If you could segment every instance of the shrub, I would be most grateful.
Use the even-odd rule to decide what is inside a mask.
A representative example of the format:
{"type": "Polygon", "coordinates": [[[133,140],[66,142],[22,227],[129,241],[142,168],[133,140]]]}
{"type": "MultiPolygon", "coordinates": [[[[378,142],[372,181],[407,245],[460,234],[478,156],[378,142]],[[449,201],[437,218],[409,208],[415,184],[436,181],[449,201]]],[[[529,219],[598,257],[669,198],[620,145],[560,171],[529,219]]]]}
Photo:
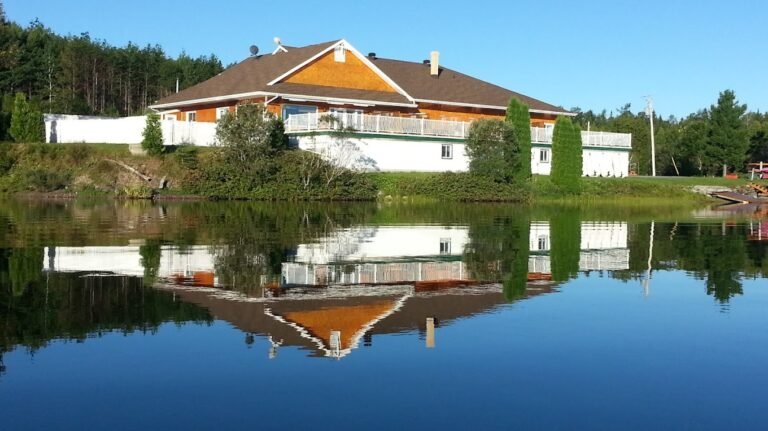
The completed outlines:
{"type": "Polygon", "coordinates": [[[162,154],[164,151],[163,138],[159,115],[155,113],[149,113],[146,117],[146,126],[142,133],[143,139],[141,143],[142,147],[147,153],[148,155],[155,156],[162,154]]]}
{"type": "Polygon", "coordinates": [[[14,156],[11,145],[4,143],[0,143],[0,176],[8,173],[13,167],[16,162],[15,154],[14,156]]]}
{"type": "Polygon", "coordinates": [[[173,156],[180,165],[186,169],[192,170],[196,170],[199,165],[198,154],[198,150],[195,146],[191,145],[182,145],[177,147],[173,154],[173,156]]]}
{"type": "Polygon", "coordinates": [[[470,161],[469,170],[474,175],[481,176],[499,183],[511,183],[520,176],[521,163],[520,149],[517,143],[513,126],[503,121],[486,119],[473,122],[468,135],[465,148],[470,161]]]}
{"type": "Polygon", "coordinates": [[[44,141],[44,126],[42,114],[38,104],[34,103],[29,103],[23,93],[17,93],[15,97],[10,127],[10,134],[14,141],[22,143],[38,143],[44,141]]]}
{"type": "Polygon", "coordinates": [[[64,189],[70,181],[70,176],[66,173],[55,171],[51,171],[41,168],[36,168],[23,171],[19,173],[21,179],[20,183],[25,190],[43,192],[50,192],[64,189]]]}
{"type": "Polygon", "coordinates": [[[124,187],[120,194],[126,198],[131,199],[151,199],[154,194],[154,190],[149,186],[145,184],[138,184],[140,185],[135,185],[124,187]]]}
{"type": "Polygon", "coordinates": [[[283,130],[282,121],[265,111],[261,104],[248,104],[239,106],[237,114],[229,113],[225,114],[219,121],[216,130],[216,136],[217,144],[220,148],[221,162],[225,164],[239,175],[245,175],[251,177],[259,183],[267,182],[276,169],[274,162],[275,157],[287,147],[287,140],[283,130]]]}

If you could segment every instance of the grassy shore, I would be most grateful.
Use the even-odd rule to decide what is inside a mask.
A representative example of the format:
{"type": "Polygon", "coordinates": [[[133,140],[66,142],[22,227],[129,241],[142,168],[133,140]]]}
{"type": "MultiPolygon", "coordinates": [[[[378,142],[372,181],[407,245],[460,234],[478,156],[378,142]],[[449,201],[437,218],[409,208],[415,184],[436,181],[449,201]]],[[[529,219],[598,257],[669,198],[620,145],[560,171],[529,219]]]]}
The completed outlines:
{"type": "MultiPolygon", "coordinates": [[[[743,179],[733,180],[718,178],[690,177],[655,177],[600,178],[588,177],[582,179],[582,191],[578,194],[564,193],[550,181],[550,176],[533,176],[529,190],[518,190],[519,193],[493,185],[489,186],[491,190],[483,190],[484,194],[497,196],[503,200],[526,200],[536,202],[595,202],[640,203],[644,204],[683,201],[689,202],[706,201],[708,197],[692,192],[694,186],[709,186],[738,187],[745,185],[748,181],[743,179]],[[501,189],[496,192],[493,188],[501,189]]],[[[380,173],[368,174],[376,184],[383,199],[424,201],[429,200],[467,200],[466,191],[460,187],[456,187],[450,183],[463,182],[468,174],[416,173],[380,173]]],[[[480,199],[484,200],[500,200],[498,199],[480,199]]]]}
{"type": "MultiPolygon", "coordinates": [[[[52,145],[48,144],[20,145],[0,144],[0,194],[33,193],[49,196],[53,194],[86,196],[93,195],[133,198],[145,198],[157,194],[159,179],[166,179],[169,187],[161,192],[161,196],[182,196],[194,193],[198,170],[209,163],[213,148],[172,148],[162,157],[150,157],[130,154],[128,145],[94,144],[52,145]],[[152,179],[147,182],[142,175],[152,179]]],[[[565,203],[593,204],[598,203],[674,205],[682,202],[693,203],[705,201],[710,198],[690,191],[695,186],[714,186],[739,187],[747,183],[747,179],[733,180],[720,178],[674,177],[583,178],[581,194],[566,194],[553,184],[548,176],[534,176],[530,183],[523,186],[498,184],[466,173],[406,173],[372,173],[360,174],[375,186],[368,199],[411,202],[454,201],[565,203]]],[[[302,197],[290,197],[291,189],[286,189],[284,200],[300,200],[302,197]]]]}

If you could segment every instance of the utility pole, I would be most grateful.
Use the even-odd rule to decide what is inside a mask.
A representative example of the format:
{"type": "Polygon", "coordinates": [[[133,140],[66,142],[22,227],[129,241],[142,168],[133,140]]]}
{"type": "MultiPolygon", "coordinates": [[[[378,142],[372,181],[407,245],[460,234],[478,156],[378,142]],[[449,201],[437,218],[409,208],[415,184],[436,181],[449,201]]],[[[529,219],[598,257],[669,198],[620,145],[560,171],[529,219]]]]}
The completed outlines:
{"type": "Polygon", "coordinates": [[[654,125],[653,119],[654,115],[653,106],[653,101],[651,97],[647,95],[646,99],[647,103],[646,108],[646,113],[649,117],[650,125],[651,153],[652,176],[655,177],[656,175],[655,146],[654,125]]]}

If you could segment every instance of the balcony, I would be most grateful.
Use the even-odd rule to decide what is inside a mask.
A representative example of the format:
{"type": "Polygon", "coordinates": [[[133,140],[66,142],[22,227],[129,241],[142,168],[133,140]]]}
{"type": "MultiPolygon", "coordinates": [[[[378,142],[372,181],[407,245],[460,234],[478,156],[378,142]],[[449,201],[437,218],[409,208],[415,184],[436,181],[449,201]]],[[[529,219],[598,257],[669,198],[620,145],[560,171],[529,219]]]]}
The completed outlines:
{"type": "MultiPolygon", "coordinates": [[[[465,139],[469,132],[471,122],[437,120],[352,113],[334,113],[332,120],[329,113],[306,113],[291,115],[285,122],[285,129],[287,133],[319,132],[337,130],[341,127],[349,127],[360,133],[368,133],[381,135],[420,136],[459,139],[465,139]]],[[[631,149],[631,134],[603,132],[591,132],[581,131],[583,146],[589,147],[631,149]]],[[[531,139],[533,143],[546,144],[552,144],[552,128],[531,127],[531,139]]]]}
{"type": "MultiPolygon", "coordinates": [[[[582,146],[587,147],[610,148],[631,149],[631,134],[623,133],[581,131],[582,141],[582,146]]],[[[531,139],[533,143],[544,144],[551,145],[553,128],[547,128],[531,127],[531,139]]]]}
{"type": "Polygon", "coordinates": [[[324,113],[292,114],[285,122],[285,129],[287,133],[313,132],[337,130],[341,127],[349,127],[360,133],[369,133],[385,135],[395,135],[416,136],[464,139],[469,131],[469,122],[434,120],[415,118],[361,114],[355,113],[336,113],[332,114],[335,120],[330,120],[330,114],[324,113]]]}

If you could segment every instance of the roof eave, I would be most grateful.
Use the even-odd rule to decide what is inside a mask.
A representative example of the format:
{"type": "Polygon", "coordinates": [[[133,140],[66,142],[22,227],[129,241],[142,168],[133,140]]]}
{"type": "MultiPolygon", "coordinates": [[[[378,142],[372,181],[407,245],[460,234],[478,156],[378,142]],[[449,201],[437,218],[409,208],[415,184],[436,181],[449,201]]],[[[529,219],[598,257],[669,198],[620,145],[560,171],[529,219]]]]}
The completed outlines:
{"type": "MultiPolygon", "coordinates": [[[[414,99],[415,102],[454,106],[485,109],[490,109],[506,111],[507,107],[505,106],[494,105],[476,104],[461,102],[453,102],[436,100],[422,99],[414,99]]],[[[551,115],[576,116],[576,113],[565,111],[558,111],[535,109],[529,108],[529,112],[551,115]]]]}

